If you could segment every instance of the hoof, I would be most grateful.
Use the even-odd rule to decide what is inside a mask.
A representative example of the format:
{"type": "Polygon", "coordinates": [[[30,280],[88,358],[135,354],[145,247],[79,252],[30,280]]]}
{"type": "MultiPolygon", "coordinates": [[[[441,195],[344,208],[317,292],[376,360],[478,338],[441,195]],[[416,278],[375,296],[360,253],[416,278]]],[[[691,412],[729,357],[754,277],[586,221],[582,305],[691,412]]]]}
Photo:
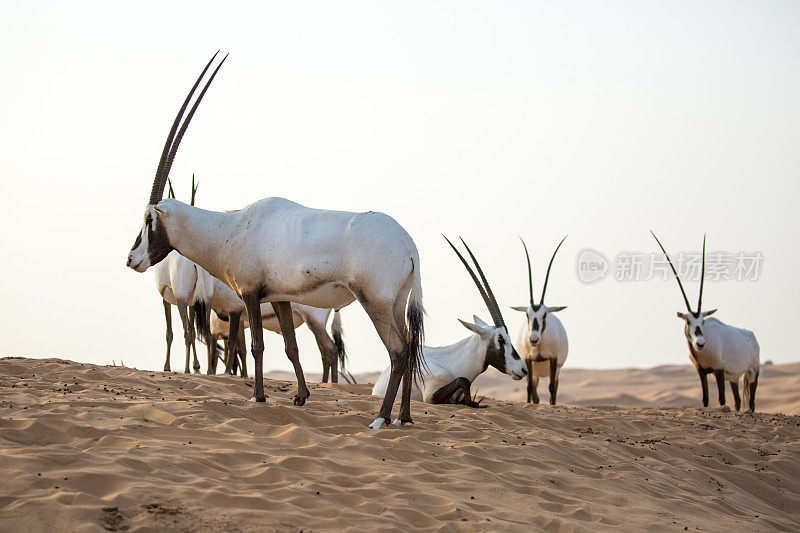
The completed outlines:
{"type": "Polygon", "coordinates": [[[725,405],[720,407],[720,412],[727,413],[731,412],[731,410],[729,406],[725,405]]]}
{"type": "Polygon", "coordinates": [[[377,417],[373,423],[368,426],[372,429],[380,429],[384,427],[385,423],[385,419],[381,417],[377,417]]]}
{"type": "Polygon", "coordinates": [[[747,414],[754,414],[754,410],[752,409],[748,409],[744,412],[747,414]]]}
{"type": "Polygon", "coordinates": [[[301,406],[306,405],[308,396],[305,396],[295,395],[293,399],[293,405],[296,406],[301,406]]]}
{"type": "Polygon", "coordinates": [[[171,371],[169,365],[166,365],[164,368],[164,372],[169,372],[171,371]]]}
{"type": "Polygon", "coordinates": [[[264,396],[257,397],[253,396],[249,401],[250,402],[255,402],[262,403],[266,401],[266,397],[264,396]]]}
{"type": "Polygon", "coordinates": [[[413,420],[402,420],[398,418],[399,419],[395,419],[392,423],[392,425],[396,426],[401,427],[407,424],[413,424],[413,420]]]}

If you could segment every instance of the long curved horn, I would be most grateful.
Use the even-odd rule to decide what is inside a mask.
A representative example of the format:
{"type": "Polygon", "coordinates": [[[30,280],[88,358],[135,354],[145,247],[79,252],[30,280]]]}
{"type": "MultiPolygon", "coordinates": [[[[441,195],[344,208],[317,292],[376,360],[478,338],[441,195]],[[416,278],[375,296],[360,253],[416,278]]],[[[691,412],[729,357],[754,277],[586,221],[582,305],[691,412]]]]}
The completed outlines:
{"type": "Polygon", "coordinates": [[[664,254],[667,259],[679,285],[681,291],[688,311],[693,314],[693,312],[690,305],[683,286],[681,281],[675,268],[669,256],[658,238],[651,229],[651,233],[654,237],[664,254]]]}
{"type": "Polygon", "coordinates": [[[544,284],[542,293],[539,305],[544,305],[544,299],[548,283],[550,271],[556,254],[563,243],[567,236],[565,236],[560,242],[556,248],[553,254],[549,263],[544,284]]]}
{"type": "Polygon", "coordinates": [[[493,319],[495,320],[497,326],[505,326],[505,325],[499,306],[488,282],[476,258],[464,240],[460,237],[462,243],[468,252],[480,276],[487,294],[494,309],[493,319]]]}
{"type": "Polygon", "coordinates": [[[199,185],[199,181],[196,186],[195,181],[195,175],[193,172],[192,181],[192,185],[191,200],[190,205],[194,206],[195,204],[195,199],[197,188],[199,185]]]}
{"type": "Polygon", "coordinates": [[[164,171],[170,148],[184,112],[190,100],[201,80],[219,52],[218,50],[212,57],[205,67],[196,81],[182,105],[172,125],[161,155],[155,176],[153,187],[151,191],[150,204],[154,204],[161,200],[163,196],[163,190],[166,178],[161,179],[164,171]]]}
{"type": "Polygon", "coordinates": [[[165,185],[177,147],[199,103],[216,73],[224,60],[219,65],[209,80],[195,103],[179,131],[178,127],[184,112],[187,106],[199,84],[219,52],[218,50],[212,57],[203,70],[187,96],[176,117],[171,128],[161,156],[152,188],[149,204],[157,204],[162,198],[165,185]]]}
{"type": "Polygon", "coordinates": [[[174,199],[175,197],[175,195],[173,187],[171,181],[172,180],[168,178],[168,198],[170,198],[174,199]]]}
{"type": "Polygon", "coordinates": [[[704,233],[702,256],[702,266],[700,286],[698,303],[697,310],[698,315],[701,311],[702,307],[703,288],[704,284],[705,262],[706,235],[704,233]]]}
{"type": "Polygon", "coordinates": [[[527,262],[529,277],[529,289],[530,303],[532,307],[534,304],[533,289],[532,276],[532,272],[531,263],[527,247],[523,239],[520,237],[522,243],[525,251],[527,262]]]}
{"type": "Polygon", "coordinates": [[[180,143],[196,110],[219,70],[224,63],[228,56],[227,54],[218,65],[212,74],[187,115],[182,125],[175,138],[168,157],[164,171],[164,175],[168,176],[180,143]]]}
{"type": "Polygon", "coordinates": [[[486,306],[489,311],[496,326],[504,325],[502,318],[499,312],[495,311],[491,301],[486,291],[478,278],[464,257],[447,237],[442,235],[457,255],[465,267],[472,278],[482,297],[486,306]]]}

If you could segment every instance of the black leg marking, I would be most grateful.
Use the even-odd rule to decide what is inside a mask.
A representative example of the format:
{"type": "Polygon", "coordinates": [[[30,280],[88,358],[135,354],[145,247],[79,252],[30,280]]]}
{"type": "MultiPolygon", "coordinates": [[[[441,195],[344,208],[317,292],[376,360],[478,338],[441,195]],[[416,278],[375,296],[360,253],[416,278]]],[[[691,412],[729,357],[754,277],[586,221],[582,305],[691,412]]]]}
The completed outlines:
{"type": "Polygon", "coordinates": [[[456,394],[460,392],[463,397],[458,403],[462,403],[468,407],[477,408],[485,408],[486,406],[474,401],[471,395],[471,383],[466,377],[459,377],[437,390],[432,396],[431,401],[435,404],[457,403],[452,400],[456,394]]]}
{"type": "Polygon", "coordinates": [[[235,375],[234,370],[235,359],[238,345],[238,337],[240,333],[240,329],[239,325],[240,321],[240,312],[229,314],[229,336],[227,345],[225,374],[231,375],[235,375]]]}
{"type": "Polygon", "coordinates": [[[709,395],[707,379],[707,373],[702,369],[698,367],[698,373],[700,378],[702,390],[702,402],[704,407],[708,407],[709,401],[709,395]]]}
{"type": "Polygon", "coordinates": [[[194,373],[199,373],[200,369],[200,365],[199,361],[197,357],[195,339],[198,333],[202,334],[202,332],[196,332],[194,325],[196,323],[195,318],[195,309],[194,305],[188,306],[189,322],[191,324],[192,332],[192,337],[191,346],[193,357],[193,367],[194,373]]]}
{"type": "Polygon", "coordinates": [[[714,372],[718,388],[720,406],[724,407],[726,402],[725,395],[725,389],[724,370],[716,370],[714,372]]]}
{"type": "Polygon", "coordinates": [[[558,373],[558,362],[556,358],[552,358],[550,361],[550,375],[549,382],[550,402],[551,406],[556,404],[557,385],[558,373]]]}
{"type": "Polygon", "coordinates": [[[240,371],[241,377],[248,377],[246,361],[247,353],[245,342],[244,324],[241,321],[239,322],[238,347],[234,354],[234,358],[238,353],[238,364],[240,371]]]}
{"type": "Polygon", "coordinates": [[[758,373],[754,380],[750,385],[749,406],[751,411],[755,412],[755,400],[756,390],[758,383],[758,373]]]}
{"type": "Polygon", "coordinates": [[[395,353],[390,353],[391,367],[390,376],[386,391],[378,417],[383,419],[385,423],[390,423],[391,410],[395,400],[401,379],[402,379],[406,365],[402,357],[395,353]]]}
{"type": "Polygon", "coordinates": [[[178,301],[177,306],[184,330],[185,350],[185,368],[184,373],[190,373],[190,367],[191,347],[194,343],[194,335],[193,326],[189,318],[185,302],[178,301]]]}
{"type": "Polygon", "coordinates": [[[737,412],[740,410],[741,404],[740,396],[739,392],[738,381],[730,381],[730,387],[734,398],[735,404],[735,409],[737,412]]]}
{"type": "Polygon", "coordinates": [[[298,390],[293,400],[295,406],[303,406],[310,394],[305,381],[303,371],[299,359],[299,353],[296,341],[291,305],[289,302],[273,302],[273,308],[275,309],[280,325],[283,338],[284,338],[286,354],[294,368],[298,385],[298,390]]]}
{"type": "Polygon", "coordinates": [[[163,300],[164,309],[166,321],[166,358],[164,367],[164,371],[170,371],[170,357],[171,345],[173,338],[172,324],[171,315],[171,305],[165,300],[163,300]]]}
{"type": "MultiPolygon", "coordinates": [[[[261,402],[266,402],[266,397],[264,392],[263,379],[263,354],[264,348],[263,335],[260,306],[260,299],[258,294],[242,295],[248,314],[248,318],[250,325],[252,343],[251,348],[255,363],[255,376],[254,393],[252,401],[261,402]]],[[[231,328],[233,328],[233,320],[231,320],[231,328]]]]}

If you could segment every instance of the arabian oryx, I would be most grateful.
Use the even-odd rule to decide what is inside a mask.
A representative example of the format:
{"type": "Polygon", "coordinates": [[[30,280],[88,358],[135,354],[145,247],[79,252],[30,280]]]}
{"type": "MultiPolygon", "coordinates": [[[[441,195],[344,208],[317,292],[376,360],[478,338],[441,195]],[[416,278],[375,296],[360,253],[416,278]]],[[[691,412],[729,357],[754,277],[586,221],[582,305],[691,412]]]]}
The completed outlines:
{"type": "MultiPolygon", "coordinates": [[[[328,383],[329,377],[332,383],[338,383],[339,363],[344,368],[346,357],[340,313],[336,310],[331,327],[331,336],[326,329],[326,325],[331,313],[331,309],[322,309],[305,305],[291,303],[294,330],[305,323],[314,336],[321,355],[323,367],[322,383],[328,383]]],[[[211,317],[211,331],[213,343],[222,338],[228,346],[230,324],[226,315],[214,312],[211,317]]],[[[280,326],[277,316],[271,303],[266,302],[261,304],[262,328],[281,334],[280,326]]],[[[250,326],[247,320],[243,318],[240,322],[239,349],[243,344],[242,332],[246,328],[250,326]]],[[[228,291],[232,290],[225,286],[228,291]]]]}
{"type": "Polygon", "coordinates": [[[703,240],[702,265],[697,311],[692,310],[678,273],[665,249],[655,234],[651,231],[674,273],[686,305],[687,313],[677,312],[677,316],[685,322],[684,331],[689,348],[691,359],[700,377],[703,399],[703,406],[707,408],[709,401],[707,375],[713,373],[716,379],[720,406],[725,407],[725,380],[729,381],[735,404],[736,411],[740,410],[740,399],[738,381],[743,374],[745,403],[749,403],[749,412],[755,411],[755,397],[759,374],[760,347],[752,331],[730,326],[715,318],[706,319],[718,309],[702,312],[702,305],[705,265],[705,235],[703,240]]]}
{"type": "MultiPolygon", "coordinates": [[[[200,364],[197,357],[195,343],[195,324],[200,334],[207,338],[209,303],[200,267],[173,250],[167,255],[166,259],[157,264],[154,270],[156,287],[163,300],[166,323],[166,339],[167,349],[164,370],[170,372],[170,359],[171,343],[173,339],[171,306],[176,305],[183,325],[186,350],[185,373],[190,373],[190,350],[194,356],[193,367],[195,372],[199,372],[200,364]]],[[[194,202],[197,188],[193,175],[192,183],[191,206],[194,202]]],[[[175,198],[171,182],[169,188],[170,197],[175,198]]],[[[209,373],[211,373],[212,364],[210,352],[209,361],[209,373]]]]}
{"type": "MultiPolygon", "coordinates": [[[[390,356],[392,371],[389,386],[378,416],[369,427],[380,428],[388,421],[401,379],[406,376],[399,416],[393,423],[400,426],[410,421],[411,376],[419,371],[422,362],[423,314],[420,263],[417,247],[407,232],[392,217],[376,212],[359,213],[313,209],[281,198],[266,198],[234,212],[207,211],[170,199],[162,199],[166,180],[181,140],[199,104],[224,61],[220,62],[208,80],[179,128],[186,107],[215,58],[216,53],[203,70],[182,105],[171,128],[158,165],[149,200],[143,215],[143,225],[128,256],[127,266],[141,273],[176,250],[231,287],[246,304],[252,338],[252,351],[255,362],[255,383],[252,401],[265,402],[262,355],[264,348],[260,302],[273,302],[283,334],[286,353],[294,367],[299,385],[293,404],[304,405],[309,395],[299,358],[292,322],[290,302],[338,310],[358,299],[372,321],[390,356]]],[[[238,335],[238,324],[231,323],[231,336],[238,335]]]]}
{"type": "MultiPolygon", "coordinates": [[[[473,314],[474,324],[459,319],[462,325],[471,331],[472,335],[454,344],[443,347],[423,347],[425,367],[421,373],[421,379],[415,379],[411,398],[433,404],[453,403],[475,408],[484,406],[474,400],[470,391],[472,382],[491,365],[498,370],[509,375],[516,380],[522,379],[527,373],[523,362],[513,346],[497,302],[476,258],[463,240],[462,241],[476,267],[483,283],[478,279],[468,263],[452,243],[446,239],[466,268],[476,285],[495,324],[491,326],[473,314]]],[[[392,369],[388,367],[378,379],[372,390],[373,395],[383,396],[386,392],[392,369]]]]}
{"type": "Polygon", "coordinates": [[[527,321],[521,328],[517,337],[516,346],[526,363],[528,372],[527,403],[540,403],[537,389],[540,378],[549,376],[550,404],[555,406],[559,381],[560,368],[564,365],[568,352],[568,341],[565,329],[561,322],[553,313],[564,310],[567,306],[549,307],[544,303],[551,268],[557,252],[566,238],[566,235],[555,249],[548,266],[540,300],[537,305],[534,300],[531,262],[525,242],[521,239],[526,255],[529,277],[529,292],[530,302],[528,306],[512,307],[515,311],[526,312],[527,321]]]}

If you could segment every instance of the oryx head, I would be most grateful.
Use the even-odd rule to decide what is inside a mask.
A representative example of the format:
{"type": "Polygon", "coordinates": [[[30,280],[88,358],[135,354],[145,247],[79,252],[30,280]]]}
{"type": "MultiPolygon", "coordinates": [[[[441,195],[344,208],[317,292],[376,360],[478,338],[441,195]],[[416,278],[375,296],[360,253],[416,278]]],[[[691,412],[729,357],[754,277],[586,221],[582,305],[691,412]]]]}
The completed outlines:
{"type": "Polygon", "coordinates": [[[677,316],[685,322],[685,326],[684,330],[687,341],[692,349],[700,352],[706,345],[706,339],[704,333],[704,322],[705,318],[715,313],[718,309],[702,312],[702,301],[704,281],[706,236],[704,234],[703,244],[701,278],[697,308],[697,312],[692,310],[686,294],[679,276],[669,256],[657,237],[651,230],[653,235],[667,259],[679,285],[688,313],[678,311],[677,316]]]}
{"type": "Polygon", "coordinates": [[[461,240],[469,254],[480,276],[480,281],[468,263],[452,243],[445,237],[447,241],[456,253],[475,283],[485,303],[494,322],[492,327],[478,317],[473,314],[474,324],[459,319],[462,325],[485,340],[487,344],[484,367],[492,366],[498,370],[509,375],[516,380],[521,379],[527,375],[527,370],[524,363],[516,351],[512,343],[497,302],[477,260],[462,238],[461,240]]]}
{"type": "Polygon", "coordinates": [[[162,218],[168,216],[169,205],[176,200],[162,200],[165,187],[174,158],[184,134],[197,108],[217,73],[227,57],[223,58],[210,77],[181,125],[181,120],[190,100],[202,79],[219,52],[216,52],[199,76],[180,109],[174,121],[163,149],[154,180],[149,201],[144,214],[142,227],[128,256],[127,266],[139,272],[143,272],[166,257],[172,249],[162,218]]]}
{"type": "Polygon", "coordinates": [[[547,269],[546,276],[539,304],[535,303],[533,292],[532,272],[530,259],[525,241],[521,239],[526,255],[529,277],[529,295],[530,301],[529,306],[516,306],[511,309],[526,313],[530,335],[528,339],[531,345],[535,346],[539,345],[547,323],[547,314],[557,312],[566,309],[566,306],[548,307],[544,302],[550,271],[557,252],[566,238],[566,235],[560,242],[554,251],[547,269]]]}

